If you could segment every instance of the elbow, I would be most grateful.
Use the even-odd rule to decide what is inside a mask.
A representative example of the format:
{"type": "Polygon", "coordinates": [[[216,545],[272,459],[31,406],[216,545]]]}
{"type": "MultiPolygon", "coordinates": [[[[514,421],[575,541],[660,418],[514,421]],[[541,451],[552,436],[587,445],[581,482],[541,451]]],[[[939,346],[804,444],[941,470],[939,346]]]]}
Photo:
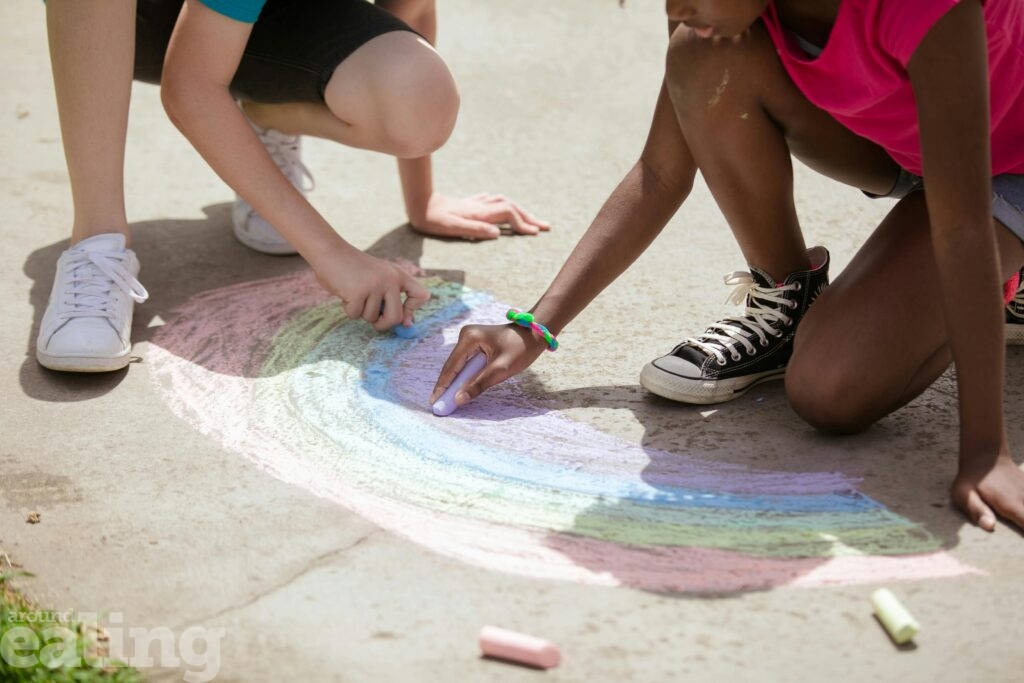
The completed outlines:
{"type": "Polygon", "coordinates": [[[196,103],[202,99],[197,96],[197,89],[194,84],[194,79],[188,78],[171,64],[166,64],[162,74],[160,92],[161,102],[165,112],[173,125],[187,137],[194,114],[197,110],[196,103]]]}
{"type": "Polygon", "coordinates": [[[180,79],[172,75],[165,69],[161,81],[160,95],[163,108],[169,119],[178,130],[184,132],[187,115],[186,95],[180,79]]]}
{"type": "Polygon", "coordinates": [[[667,165],[650,158],[645,152],[640,158],[638,164],[645,179],[660,188],[662,192],[666,192],[675,200],[681,203],[687,199],[692,191],[696,175],[696,167],[685,167],[681,165],[667,165]]]}

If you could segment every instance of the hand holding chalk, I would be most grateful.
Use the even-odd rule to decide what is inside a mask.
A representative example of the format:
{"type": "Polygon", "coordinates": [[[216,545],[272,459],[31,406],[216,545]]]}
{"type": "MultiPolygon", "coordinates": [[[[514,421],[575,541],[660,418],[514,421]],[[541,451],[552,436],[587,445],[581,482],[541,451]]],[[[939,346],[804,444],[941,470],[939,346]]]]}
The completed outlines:
{"type": "Polygon", "coordinates": [[[430,403],[441,403],[433,409],[436,415],[447,415],[455,409],[454,400],[455,393],[462,393],[474,400],[489,388],[514,376],[528,367],[543,353],[549,349],[547,342],[523,326],[507,325],[466,325],[460,329],[458,341],[442,367],[430,398],[430,403]],[[474,370],[466,376],[465,368],[474,365],[474,370]]]}
{"type": "Polygon", "coordinates": [[[483,353],[478,353],[470,359],[437,401],[433,405],[432,409],[434,414],[438,416],[447,416],[454,412],[457,407],[455,397],[465,384],[478,374],[486,366],[487,358],[483,353]]]}

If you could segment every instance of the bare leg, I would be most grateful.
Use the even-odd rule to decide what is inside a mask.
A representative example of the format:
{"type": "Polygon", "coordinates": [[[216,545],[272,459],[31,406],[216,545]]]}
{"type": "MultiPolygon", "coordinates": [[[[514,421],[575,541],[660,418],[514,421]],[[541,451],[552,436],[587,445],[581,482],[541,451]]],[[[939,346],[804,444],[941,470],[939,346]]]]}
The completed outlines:
{"type": "MultiPolygon", "coordinates": [[[[917,397],[947,369],[952,359],[948,346],[924,193],[919,191],[901,200],[831,286],[819,298],[801,323],[786,378],[787,393],[795,410],[812,425],[830,432],[858,432],[917,397]]],[[[1024,263],[1024,246],[1014,234],[996,221],[995,225],[1003,278],[1008,280],[1024,263]]]]}
{"type": "Polygon", "coordinates": [[[797,90],[780,64],[767,32],[758,23],[740,43],[717,43],[695,37],[683,28],[674,32],[668,56],[668,79],[670,95],[687,143],[711,191],[731,227],[747,262],[763,269],[779,282],[792,272],[808,269],[809,263],[794,204],[791,151],[815,169],[848,184],[880,194],[890,191],[899,169],[879,147],[851,133],[811,103],[797,90]]]}
{"type": "Polygon", "coordinates": [[[247,115],[259,126],[278,130],[289,135],[301,134],[330,139],[349,146],[373,150],[402,158],[416,158],[426,156],[444,144],[454,127],[459,105],[457,89],[446,64],[431,46],[412,32],[397,31],[380,35],[362,46],[337,67],[325,90],[325,105],[302,103],[267,105],[247,102],[243,105],[247,115]]]}
{"type": "Polygon", "coordinates": [[[701,336],[685,340],[669,354],[649,362],[641,371],[641,383],[655,394],[686,403],[715,403],[736,398],[758,383],[787,376],[797,325],[818,292],[827,284],[824,253],[816,256],[812,265],[794,206],[791,152],[799,154],[809,165],[841,181],[878,194],[888,193],[899,175],[897,166],[878,146],[855,135],[805,99],[786,74],[765,29],[759,23],[737,43],[704,40],[682,27],[673,33],[667,61],[667,84],[673,107],[686,144],[732,230],[752,272],[749,280],[739,276],[733,284],[747,287],[745,316],[727,318],[709,327],[701,336]]]}
{"type": "Polygon", "coordinates": [[[134,54],[135,0],[49,0],[46,7],[50,51],[62,136],[72,193],[74,212],[72,244],[97,234],[118,232],[128,236],[124,197],[123,169],[134,54]]]}

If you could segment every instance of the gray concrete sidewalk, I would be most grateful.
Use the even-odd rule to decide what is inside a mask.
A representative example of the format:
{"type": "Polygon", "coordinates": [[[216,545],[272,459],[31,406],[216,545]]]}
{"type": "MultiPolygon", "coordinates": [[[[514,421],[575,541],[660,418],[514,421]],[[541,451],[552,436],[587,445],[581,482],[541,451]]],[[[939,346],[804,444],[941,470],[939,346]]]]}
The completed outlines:
{"type": "MultiPolygon", "coordinates": [[[[724,314],[722,274],[743,268],[742,259],[706,190],[701,186],[646,255],[562,336],[563,349],[538,363],[521,386],[534,403],[651,452],[712,454],[726,464],[783,472],[834,472],[861,481],[857,489],[928,536],[947,557],[977,573],[891,582],[924,626],[915,649],[895,649],[870,614],[868,597],[877,584],[843,581],[813,588],[787,585],[717,594],[672,593],[535,578],[485,569],[430,551],[331,502],[273,477],[177,417],[150,376],[151,339],[194,296],[230,285],[299,273],[306,268],[298,258],[266,258],[237,244],[230,233],[230,193],[166,120],[153,86],[135,86],[127,161],[129,215],[151,300],[136,309],[136,361],[126,371],[100,376],[65,376],[42,370],[34,360],[34,338],[71,221],[70,202],[49,72],[42,4],[31,0],[11,0],[0,6],[0,163],[1,348],[0,548],[38,576],[20,585],[48,609],[124,614],[125,625],[182,631],[191,626],[225,628],[218,681],[636,681],[1020,680],[1024,657],[1015,628],[1024,602],[1024,537],[1003,525],[991,536],[968,526],[948,505],[946,489],[954,471],[957,439],[954,385],[947,376],[918,400],[860,437],[824,439],[797,419],[776,384],[709,411],[655,401],[635,386],[639,368],[650,359],[724,314]],[[547,636],[563,647],[564,665],[545,674],[479,659],[474,637],[488,622],[547,636]],[[41,512],[40,524],[25,523],[29,511],[41,512]]],[[[394,160],[310,140],[306,161],[319,183],[311,199],[347,239],[378,254],[411,258],[432,272],[526,308],[538,297],[642,146],[659,83],[666,36],[660,3],[582,0],[452,1],[441,3],[440,45],[460,84],[464,103],[457,132],[436,159],[437,187],[452,196],[493,190],[514,197],[556,226],[549,235],[470,244],[420,239],[405,227],[394,160]]],[[[799,207],[809,243],[829,246],[837,274],[888,207],[797,168],[799,207]]],[[[1011,444],[1024,449],[1019,407],[1024,396],[1024,353],[1011,348],[1006,361],[1011,444]]],[[[181,680],[189,666],[147,669],[152,680],[181,680]]]]}

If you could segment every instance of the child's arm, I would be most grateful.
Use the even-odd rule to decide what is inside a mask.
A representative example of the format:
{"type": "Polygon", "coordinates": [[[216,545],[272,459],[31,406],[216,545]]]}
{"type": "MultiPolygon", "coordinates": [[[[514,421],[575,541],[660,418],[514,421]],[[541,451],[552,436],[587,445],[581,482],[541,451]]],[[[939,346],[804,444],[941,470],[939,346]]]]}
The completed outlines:
{"type": "Polygon", "coordinates": [[[988,77],[985,27],[981,5],[975,0],[964,0],[935,24],[915,52],[908,66],[917,101],[926,193],[934,251],[942,286],[942,298],[949,340],[957,372],[961,426],[959,470],[953,486],[954,501],[977,525],[992,531],[996,513],[1024,527],[1024,475],[1009,457],[1002,406],[1004,343],[1001,310],[999,261],[992,223],[988,77]]]}
{"type": "MultiPolygon", "coordinates": [[[[676,119],[666,88],[663,83],[658,99],[649,135],[641,157],[610,196],[540,301],[531,309],[537,320],[557,334],[650,245],[689,194],[696,172],[696,165],[689,153],[676,119]]],[[[463,405],[487,389],[528,367],[546,348],[543,340],[521,327],[509,325],[464,326],[458,343],[442,369],[431,399],[432,404],[445,390],[468,360],[478,352],[486,354],[488,365],[456,395],[456,404],[463,405]]]]}
{"type": "MultiPolygon", "coordinates": [[[[433,186],[431,156],[397,160],[407,215],[411,226],[419,232],[429,235],[478,239],[493,239],[500,236],[499,224],[508,224],[518,234],[533,234],[550,229],[550,224],[537,218],[513,201],[501,196],[483,194],[461,199],[447,197],[434,191],[433,186]]],[[[378,0],[376,4],[401,19],[431,43],[436,45],[437,17],[435,0],[378,0]]]]}
{"type": "Polygon", "coordinates": [[[352,318],[363,318],[382,330],[400,323],[411,324],[412,314],[429,296],[423,286],[410,274],[395,265],[365,254],[343,240],[282,174],[254,134],[228,90],[251,30],[251,25],[231,20],[194,0],[187,0],[172,36],[165,61],[161,91],[164,104],[171,119],[224,181],[238,192],[286,238],[312,266],[323,286],[343,300],[345,311],[352,318]],[[404,305],[400,295],[406,294],[404,305]]]}

